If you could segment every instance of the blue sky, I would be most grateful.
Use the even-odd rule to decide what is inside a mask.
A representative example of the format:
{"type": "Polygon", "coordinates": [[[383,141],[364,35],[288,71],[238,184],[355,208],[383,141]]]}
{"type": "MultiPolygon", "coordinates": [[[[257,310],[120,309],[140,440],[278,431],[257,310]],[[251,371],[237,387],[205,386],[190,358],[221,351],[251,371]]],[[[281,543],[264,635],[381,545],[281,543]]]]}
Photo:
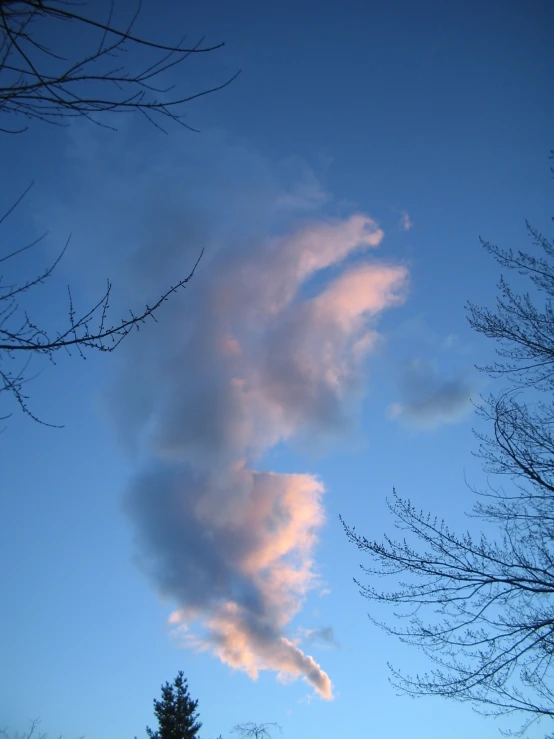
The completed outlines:
{"type": "Polygon", "coordinates": [[[479,246],[479,235],[507,248],[526,244],[525,218],[546,232],[551,218],[552,76],[550,2],[433,3],[196,2],[165,2],[145,5],[141,29],[164,38],[181,30],[227,46],[187,67],[186,89],[201,89],[243,70],[230,88],[190,105],[187,119],[201,134],[169,126],[167,136],[134,118],[121,119],[116,133],[79,122],[64,130],[34,124],[25,135],[0,139],[7,173],[0,181],[0,201],[6,207],[33,179],[35,184],[25,203],[4,226],[4,243],[11,244],[50,231],[40,249],[20,262],[18,276],[48,261],[71,232],[71,246],[55,278],[31,296],[28,307],[52,325],[64,319],[66,283],[86,306],[102,291],[108,275],[114,282],[114,315],[152,299],[205,252],[194,281],[113,356],[61,357],[29,385],[34,411],[64,429],[46,428],[16,414],[0,438],[2,540],[1,724],[20,731],[37,715],[50,735],[116,738],[144,735],[160,685],[183,669],[200,709],[204,737],[226,736],[237,722],[277,721],[287,737],[349,736],[482,739],[519,724],[480,718],[467,706],[398,696],[388,682],[387,661],[414,672],[427,666],[422,656],[372,628],[353,582],[361,557],[346,542],[337,515],[377,539],[392,526],[384,503],[393,486],[423,507],[462,524],[473,500],[463,478],[479,483],[470,399],[489,387],[473,370],[493,349],[466,326],[464,303],[491,303],[499,271],[479,246]]]}

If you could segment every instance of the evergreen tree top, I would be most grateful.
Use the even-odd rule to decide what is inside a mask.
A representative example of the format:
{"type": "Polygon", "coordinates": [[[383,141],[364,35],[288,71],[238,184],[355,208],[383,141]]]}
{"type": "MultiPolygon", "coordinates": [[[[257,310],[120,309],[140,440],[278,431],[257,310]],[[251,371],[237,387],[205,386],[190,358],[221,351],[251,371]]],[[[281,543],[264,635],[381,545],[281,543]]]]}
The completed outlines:
{"type": "Polygon", "coordinates": [[[197,709],[198,701],[191,698],[188,691],[188,684],[183,672],[179,671],[172,684],[166,682],[162,687],[162,700],[154,700],[154,712],[158,721],[158,728],[156,732],[147,726],[146,731],[149,739],[195,739],[202,725],[198,720],[198,714],[197,709]]]}

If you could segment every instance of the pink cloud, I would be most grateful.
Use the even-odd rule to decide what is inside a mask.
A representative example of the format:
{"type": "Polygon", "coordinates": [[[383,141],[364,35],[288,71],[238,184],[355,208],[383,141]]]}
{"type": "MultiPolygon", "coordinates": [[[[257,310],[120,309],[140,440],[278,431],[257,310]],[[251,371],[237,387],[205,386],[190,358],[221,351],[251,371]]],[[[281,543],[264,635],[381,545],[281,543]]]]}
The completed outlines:
{"type": "Polygon", "coordinates": [[[202,640],[196,640],[194,646],[199,649],[212,649],[222,662],[247,673],[252,679],[256,680],[260,671],[267,670],[275,671],[282,682],[301,677],[314,688],[321,697],[327,700],[333,700],[332,681],[318,663],[287,638],[280,636],[268,640],[264,634],[258,635],[251,627],[241,623],[241,615],[231,603],[223,610],[208,621],[209,635],[202,640]]]}
{"type": "Polygon", "coordinates": [[[385,309],[402,303],[404,299],[404,289],[407,278],[407,270],[403,267],[382,266],[370,264],[362,264],[348,271],[335,280],[315,301],[320,323],[326,325],[338,322],[344,332],[352,331],[352,322],[366,315],[373,316],[385,309]]]}
{"type": "Polygon", "coordinates": [[[154,501],[148,493],[151,483],[135,489],[128,500],[129,509],[136,521],[147,549],[146,564],[163,590],[178,597],[181,608],[170,615],[169,623],[181,633],[184,627],[184,642],[199,649],[210,649],[225,663],[255,678],[261,670],[271,670],[292,678],[302,676],[325,698],[332,698],[331,680],[316,663],[285,637],[284,630],[299,611],[306,592],[317,584],[312,559],[318,529],[324,521],[322,502],[323,485],[311,475],[260,473],[239,465],[217,479],[185,476],[158,482],[158,496],[154,501]]]}
{"type": "MultiPolygon", "coordinates": [[[[300,609],[303,596],[315,583],[311,558],[317,531],[324,519],[321,497],[324,491],[321,483],[311,476],[257,473],[242,469],[241,473],[252,481],[248,496],[241,500],[241,514],[222,517],[212,508],[200,512],[201,525],[212,527],[214,540],[234,531],[241,535],[244,544],[234,558],[231,546],[226,553],[237,573],[254,586],[258,602],[258,608],[247,605],[238,598],[228,599],[231,589],[203,615],[204,631],[202,636],[188,633],[186,639],[191,646],[204,650],[211,649],[223,662],[255,679],[262,670],[276,671],[283,677],[294,678],[302,675],[324,699],[332,699],[331,680],[318,664],[283,635],[282,631],[300,609]]],[[[187,623],[186,614],[171,614],[170,623],[187,623]]]]}
{"type": "Polygon", "coordinates": [[[227,268],[213,283],[214,304],[218,311],[226,312],[230,319],[238,314],[254,321],[266,320],[267,316],[276,315],[293,300],[302,284],[315,273],[332,265],[339,264],[352,253],[376,247],[381,243],[384,233],[372,218],[358,214],[346,219],[306,224],[290,235],[269,239],[259,252],[249,252],[246,259],[226,263],[227,268]]]}
{"type": "MultiPolygon", "coordinates": [[[[381,312],[403,302],[408,274],[403,266],[364,261],[364,253],[381,245],[383,232],[372,218],[358,213],[348,218],[305,221],[274,234],[271,208],[266,203],[268,238],[252,237],[260,231],[250,226],[252,203],[242,194],[235,202],[232,189],[225,192],[224,212],[232,214],[232,240],[219,242],[208,263],[195,277],[193,302],[168,304],[165,325],[170,326],[162,344],[158,333],[141,332],[140,342],[124,346],[126,364],[112,401],[112,409],[128,434],[134,434],[148,460],[130,484],[125,504],[136,528],[141,562],[161,593],[177,605],[169,620],[188,646],[210,651],[224,663],[255,678],[263,670],[275,672],[281,681],[303,677],[324,700],[333,698],[332,681],[322,667],[291,638],[308,591],[321,588],[314,559],[319,532],[324,522],[323,483],[310,475],[261,472],[256,469],[261,457],[276,444],[289,441],[302,434],[343,433],[366,382],[366,357],[379,339],[376,323],[381,312]],[[246,222],[244,242],[236,238],[241,217],[246,222]]],[[[209,246],[213,235],[209,221],[190,235],[196,247],[209,246]]],[[[141,249],[142,280],[148,280],[155,254],[141,249]]],[[[284,193],[275,198],[275,210],[281,217],[287,202],[298,202],[284,193]]],[[[220,239],[223,228],[219,222],[215,235],[220,239]]],[[[217,202],[211,204],[217,222],[217,202]]]]}

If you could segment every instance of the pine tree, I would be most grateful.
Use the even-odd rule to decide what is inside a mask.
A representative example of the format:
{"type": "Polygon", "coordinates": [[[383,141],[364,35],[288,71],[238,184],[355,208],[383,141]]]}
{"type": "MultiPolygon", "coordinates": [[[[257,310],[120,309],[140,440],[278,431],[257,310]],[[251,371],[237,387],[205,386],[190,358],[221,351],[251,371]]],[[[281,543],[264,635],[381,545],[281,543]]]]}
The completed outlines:
{"type": "Polygon", "coordinates": [[[202,725],[198,720],[197,708],[198,700],[192,700],[188,692],[188,684],[180,670],[172,685],[167,682],[162,687],[162,700],[154,700],[154,710],[159,726],[156,732],[147,727],[146,731],[149,739],[195,739],[202,725]]]}

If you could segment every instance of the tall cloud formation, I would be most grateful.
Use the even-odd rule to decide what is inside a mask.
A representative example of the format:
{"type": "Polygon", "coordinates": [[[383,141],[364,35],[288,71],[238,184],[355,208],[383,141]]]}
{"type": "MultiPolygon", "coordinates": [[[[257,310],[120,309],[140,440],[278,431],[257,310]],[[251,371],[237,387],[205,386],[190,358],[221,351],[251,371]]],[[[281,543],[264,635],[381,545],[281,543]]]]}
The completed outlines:
{"type": "MultiPolygon", "coordinates": [[[[160,323],[122,345],[122,372],[110,397],[110,408],[124,435],[131,438],[141,469],[129,485],[124,504],[134,523],[140,563],[162,594],[178,606],[169,621],[188,646],[211,651],[223,662],[256,678],[260,671],[274,671],[282,681],[303,677],[324,699],[332,699],[332,680],[292,635],[292,624],[308,591],[318,583],[312,554],[324,519],[322,482],[312,475],[263,471],[263,457],[272,447],[295,437],[339,433],[352,424],[353,402],[364,390],[366,357],[376,340],[375,322],[382,310],[402,303],[407,276],[405,267],[374,262],[363,255],[379,246],[384,234],[372,219],[360,213],[341,219],[307,219],[305,214],[318,209],[325,198],[312,178],[280,191],[257,160],[249,169],[266,182],[266,188],[231,187],[223,171],[188,170],[189,185],[179,206],[177,173],[170,170],[170,188],[136,194],[133,211],[139,213],[140,248],[136,250],[131,285],[148,285],[151,278],[166,280],[168,271],[191,264],[202,246],[207,250],[188,292],[166,305],[160,323]],[[198,187],[212,177],[214,183],[210,197],[199,201],[198,187]]],[[[229,170],[244,173],[245,152],[237,153],[242,165],[229,170]]],[[[134,177],[120,165],[128,181],[134,177]]],[[[135,182],[149,182],[145,174],[135,182]]]]}
{"type": "Polygon", "coordinates": [[[383,235],[371,218],[356,215],[341,221],[312,223],[285,237],[269,240],[241,255],[223,253],[212,263],[195,308],[196,319],[171,362],[158,369],[158,387],[162,389],[148,420],[156,461],[151,472],[139,476],[128,494],[127,505],[137,527],[144,563],[162,592],[180,604],[172,623],[197,627],[185,637],[191,645],[212,650],[224,662],[255,677],[260,670],[276,670],[282,678],[303,676],[323,698],[332,698],[331,680],[318,664],[286,636],[286,628],[299,609],[306,592],[315,582],[312,560],[317,531],[323,522],[322,485],[313,475],[260,472],[251,467],[269,448],[304,430],[337,430],[346,422],[346,402],[363,380],[363,359],[376,337],[370,319],[401,301],[406,275],[404,267],[359,263],[345,269],[309,298],[302,288],[322,270],[342,263],[351,253],[379,245],[383,235]]]}

